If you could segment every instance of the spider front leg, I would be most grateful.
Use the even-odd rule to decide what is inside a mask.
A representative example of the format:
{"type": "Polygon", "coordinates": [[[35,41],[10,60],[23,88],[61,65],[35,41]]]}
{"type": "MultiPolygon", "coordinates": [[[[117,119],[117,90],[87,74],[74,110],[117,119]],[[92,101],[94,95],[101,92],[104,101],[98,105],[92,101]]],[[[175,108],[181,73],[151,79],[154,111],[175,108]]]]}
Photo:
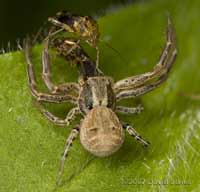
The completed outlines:
{"type": "Polygon", "coordinates": [[[120,91],[116,96],[116,100],[119,101],[123,99],[131,98],[135,98],[151,91],[155,89],[162,83],[166,80],[167,76],[164,76],[157,81],[148,85],[143,86],[136,88],[133,89],[120,91]]]}
{"type": "MultiPolygon", "coordinates": [[[[51,79],[50,64],[50,57],[48,52],[49,46],[49,38],[46,38],[44,41],[44,46],[42,54],[42,61],[43,69],[42,76],[45,83],[47,87],[50,91],[50,92],[54,94],[63,93],[69,93],[71,91],[75,91],[78,95],[79,89],[79,85],[76,83],[66,83],[61,85],[55,86],[51,79]]],[[[67,51],[69,52],[68,54],[74,49],[78,46],[76,44],[69,50],[67,51]]]]}
{"type": "Polygon", "coordinates": [[[32,96],[36,98],[38,102],[39,101],[42,101],[56,103],[68,102],[75,103],[76,105],[77,99],[77,98],[72,95],[67,94],[63,95],[56,95],[45,93],[40,93],[37,89],[36,80],[34,72],[33,65],[30,58],[30,46],[29,39],[26,39],[25,44],[25,54],[27,65],[27,72],[29,85],[31,92],[32,96]]]}
{"type": "Polygon", "coordinates": [[[55,124],[61,126],[69,126],[73,119],[74,120],[76,116],[76,115],[80,113],[79,107],[72,108],[68,113],[66,117],[64,118],[66,119],[62,119],[58,117],[57,117],[48,111],[43,108],[40,107],[41,110],[44,116],[49,120],[55,124]]]}
{"type": "Polygon", "coordinates": [[[166,34],[166,44],[164,49],[160,57],[160,59],[159,61],[152,72],[148,72],[140,75],[138,75],[124,79],[117,82],[116,82],[114,86],[115,92],[120,92],[121,90],[125,90],[132,89],[138,87],[143,86],[150,81],[160,78],[167,75],[169,72],[175,60],[177,54],[176,41],[176,36],[174,28],[173,29],[172,24],[170,18],[168,18],[168,22],[166,34]]]}
{"type": "Polygon", "coordinates": [[[132,136],[140,143],[145,147],[147,147],[151,144],[150,143],[142,138],[133,127],[128,124],[122,123],[124,124],[122,124],[124,129],[132,136]]]}
{"type": "Polygon", "coordinates": [[[66,141],[64,152],[61,159],[60,164],[59,171],[56,182],[57,184],[58,185],[59,185],[62,175],[64,171],[64,164],[69,151],[72,146],[73,141],[74,141],[77,136],[79,132],[79,127],[74,127],[76,128],[73,128],[71,132],[66,141]]]}
{"type": "Polygon", "coordinates": [[[138,107],[132,107],[118,106],[116,108],[116,112],[124,114],[139,114],[145,109],[140,105],[136,106],[138,107]]]}

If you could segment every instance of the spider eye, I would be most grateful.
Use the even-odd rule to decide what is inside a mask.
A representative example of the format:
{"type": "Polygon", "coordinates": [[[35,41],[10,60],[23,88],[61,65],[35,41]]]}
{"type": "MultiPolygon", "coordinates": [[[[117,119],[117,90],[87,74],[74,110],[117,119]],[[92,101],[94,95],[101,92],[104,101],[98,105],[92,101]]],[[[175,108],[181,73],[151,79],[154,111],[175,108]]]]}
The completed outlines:
{"type": "Polygon", "coordinates": [[[90,18],[87,16],[85,16],[85,20],[88,21],[90,18]]]}
{"type": "Polygon", "coordinates": [[[98,130],[96,129],[98,128],[94,127],[88,130],[91,132],[96,132],[98,130]]]}
{"type": "Polygon", "coordinates": [[[82,33],[86,32],[85,31],[85,26],[82,26],[81,24],[80,31],[82,33]]]}
{"type": "Polygon", "coordinates": [[[93,108],[92,104],[89,104],[87,108],[90,110],[93,108]]]}
{"type": "Polygon", "coordinates": [[[113,125],[112,130],[116,130],[116,126],[115,128],[113,125]]]}

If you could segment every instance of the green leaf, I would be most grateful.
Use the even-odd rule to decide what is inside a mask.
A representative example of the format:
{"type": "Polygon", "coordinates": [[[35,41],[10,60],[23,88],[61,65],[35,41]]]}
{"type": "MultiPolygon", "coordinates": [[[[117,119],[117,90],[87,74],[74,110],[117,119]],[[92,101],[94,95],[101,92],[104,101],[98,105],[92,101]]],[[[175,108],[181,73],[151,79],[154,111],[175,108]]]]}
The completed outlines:
{"type": "MultiPolygon", "coordinates": [[[[144,149],[131,137],[127,134],[123,147],[115,154],[106,158],[97,158],[85,151],[78,140],[74,144],[66,163],[62,186],[56,188],[55,183],[60,159],[63,150],[65,141],[73,125],[64,129],[52,124],[43,117],[32,100],[27,83],[26,64],[23,52],[8,53],[0,56],[0,63],[1,67],[0,74],[1,78],[0,85],[1,90],[0,101],[0,191],[12,192],[17,191],[42,191],[53,191],[54,187],[58,192],[64,191],[75,192],[82,191],[86,192],[93,191],[121,191],[125,192],[132,191],[200,191],[200,164],[200,153],[199,149],[200,139],[200,101],[194,101],[179,95],[180,92],[200,93],[199,77],[200,61],[199,53],[200,47],[199,13],[200,2],[196,0],[159,1],[154,0],[149,2],[137,3],[107,15],[99,20],[102,39],[112,45],[123,56],[123,60],[101,42],[101,71],[117,80],[152,70],[158,60],[165,42],[164,34],[167,21],[167,15],[170,14],[177,33],[179,51],[177,59],[167,81],[156,90],[143,96],[141,101],[146,110],[137,116],[121,116],[119,118],[132,124],[139,133],[150,141],[151,145],[148,149],[144,149]]],[[[66,81],[76,81],[77,77],[76,69],[67,65],[63,59],[52,56],[53,70],[53,76],[55,82],[66,81]]],[[[37,71],[38,82],[41,86],[41,46],[36,46],[33,51],[32,59],[37,71]]],[[[59,116],[65,116],[70,107],[63,105],[57,106],[53,104],[44,106],[59,116]]],[[[129,100],[127,104],[134,105],[133,100],[129,100]]],[[[44,86],[39,87],[44,91],[44,86]]]]}

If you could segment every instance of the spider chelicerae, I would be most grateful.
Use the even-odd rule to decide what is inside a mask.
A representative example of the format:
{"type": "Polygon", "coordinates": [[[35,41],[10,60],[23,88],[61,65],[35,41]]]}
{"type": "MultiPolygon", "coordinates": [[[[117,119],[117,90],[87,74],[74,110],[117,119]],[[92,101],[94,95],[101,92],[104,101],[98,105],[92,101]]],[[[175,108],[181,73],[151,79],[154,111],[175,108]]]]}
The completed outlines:
{"type": "Polygon", "coordinates": [[[142,112],[142,106],[132,107],[119,106],[118,103],[121,99],[134,98],[143,95],[155,89],[166,80],[177,55],[175,31],[168,17],[166,36],[166,44],[158,62],[152,71],[126,78],[119,81],[115,82],[112,77],[105,76],[98,68],[99,60],[99,50],[97,45],[99,38],[98,26],[96,21],[90,17],[77,15],[66,12],[60,12],[54,17],[48,19],[53,25],[49,31],[49,35],[44,40],[44,46],[42,54],[42,64],[43,68],[42,77],[49,91],[48,93],[42,93],[38,91],[32,63],[30,57],[30,42],[27,38],[25,45],[25,52],[27,64],[27,71],[30,89],[33,97],[40,103],[44,102],[57,103],[61,103],[68,102],[74,104],[75,107],[70,110],[64,120],[58,117],[41,107],[42,113],[52,122],[58,125],[68,127],[78,113],[83,117],[78,125],[72,129],[66,141],[64,152],[61,160],[58,178],[59,180],[63,172],[65,160],[72,143],[77,136],[80,135],[80,140],[84,148],[93,154],[100,157],[108,156],[114,153],[122,146],[124,139],[124,131],[126,131],[145,147],[149,145],[149,142],[144,140],[131,125],[123,122],[119,119],[116,113],[131,114],[136,114],[142,112]],[[64,83],[60,85],[56,85],[52,82],[51,78],[49,49],[50,43],[54,46],[60,55],[64,56],[67,60],[76,64],[78,68],[79,74],[78,82],[64,83]],[[81,41],[84,41],[97,50],[96,62],[93,61],[83,49],[80,44],[81,41]],[[75,33],[76,37],[64,37],[52,38],[57,34],[63,32],[75,33]]]}

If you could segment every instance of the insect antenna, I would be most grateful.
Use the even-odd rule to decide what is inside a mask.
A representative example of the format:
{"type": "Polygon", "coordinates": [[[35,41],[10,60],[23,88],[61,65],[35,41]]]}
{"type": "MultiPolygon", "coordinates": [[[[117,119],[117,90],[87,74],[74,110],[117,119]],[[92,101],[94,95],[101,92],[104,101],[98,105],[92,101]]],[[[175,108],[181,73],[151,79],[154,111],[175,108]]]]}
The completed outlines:
{"type": "Polygon", "coordinates": [[[44,39],[46,40],[55,35],[63,31],[65,29],[62,28],[55,31],[52,31],[55,29],[52,28],[49,32],[48,36],[44,39]]]}
{"type": "Polygon", "coordinates": [[[191,93],[184,92],[180,92],[179,95],[186,97],[192,100],[198,100],[196,101],[200,100],[200,95],[198,95],[191,93]]]}
{"type": "Polygon", "coordinates": [[[103,41],[105,40],[100,39],[98,40],[104,44],[114,52],[119,56],[122,61],[128,64],[128,61],[124,58],[126,57],[123,57],[121,53],[116,49],[109,44],[110,43],[103,41]]]}

